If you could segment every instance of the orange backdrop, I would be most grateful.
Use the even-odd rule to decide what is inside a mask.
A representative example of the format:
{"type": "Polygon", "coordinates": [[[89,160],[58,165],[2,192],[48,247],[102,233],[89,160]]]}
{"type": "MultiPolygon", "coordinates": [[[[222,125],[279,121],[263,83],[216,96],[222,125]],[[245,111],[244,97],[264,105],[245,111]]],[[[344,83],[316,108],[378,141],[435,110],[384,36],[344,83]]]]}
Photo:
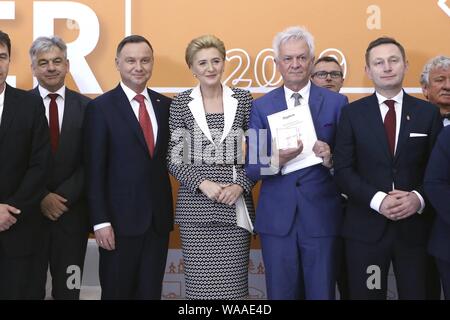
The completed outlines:
{"type": "MultiPolygon", "coordinates": [[[[21,88],[29,89],[33,86],[28,49],[33,39],[40,35],[40,31],[51,22],[55,34],[59,35],[68,43],[80,44],[89,37],[93,48],[82,54],[85,58],[85,65],[92,73],[92,79],[82,75],[80,66],[71,58],[71,74],[68,79],[67,85],[93,97],[115,86],[120,79],[114,65],[115,50],[119,41],[130,33],[143,35],[151,41],[155,51],[155,67],[149,86],[170,96],[196,84],[184,61],[184,51],[187,44],[194,37],[208,33],[215,34],[225,42],[228,50],[228,61],[224,78],[228,85],[248,87],[256,97],[278,84],[279,75],[275,73],[270,49],[273,35],[290,25],[305,25],[314,36],[316,44],[316,57],[322,54],[334,54],[344,67],[346,76],[343,91],[352,100],[371,92],[371,84],[364,74],[364,53],[368,43],[377,37],[385,35],[393,36],[405,46],[409,63],[409,70],[404,84],[408,91],[417,96],[421,96],[418,79],[424,63],[430,58],[439,54],[450,55],[450,0],[423,1],[399,0],[342,0],[303,1],[295,0],[259,1],[228,0],[224,1],[198,0],[95,0],[73,1],[0,1],[0,28],[11,36],[13,47],[9,82],[21,88]],[[98,89],[82,87],[81,81],[97,83],[98,89]]],[[[178,232],[173,232],[171,247],[179,247],[178,232]]],[[[69,47],[69,53],[76,57],[77,52],[69,47]]],[[[257,248],[258,242],[254,241],[253,246],[257,248]]]]}

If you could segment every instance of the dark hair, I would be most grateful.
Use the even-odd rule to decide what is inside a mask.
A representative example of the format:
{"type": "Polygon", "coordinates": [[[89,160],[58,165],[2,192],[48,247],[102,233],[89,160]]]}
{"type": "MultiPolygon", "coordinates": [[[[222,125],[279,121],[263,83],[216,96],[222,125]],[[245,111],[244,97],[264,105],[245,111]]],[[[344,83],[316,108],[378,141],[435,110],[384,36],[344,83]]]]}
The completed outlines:
{"type": "Polygon", "coordinates": [[[147,44],[150,48],[153,54],[153,49],[150,43],[145,37],[138,35],[131,35],[126,37],[118,44],[116,52],[116,57],[119,56],[120,53],[124,46],[129,43],[141,43],[143,42],[147,44]]]}
{"type": "Polygon", "coordinates": [[[336,58],[335,58],[331,56],[324,56],[320,58],[313,64],[316,65],[321,62],[331,62],[335,63],[340,66],[340,65],[336,58]]]}
{"type": "Polygon", "coordinates": [[[8,34],[0,30],[0,43],[6,46],[8,50],[8,55],[11,56],[11,41],[8,34]]]}
{"type": "Polygon", "coordinates": [[[369,43],[369,44],[366,50],[365,57],[366,65],[369,66],[369,55],[371,50],[375,47],[385,44],[392,44],[396,45],[399,49],[401,53],[404,62],[405,60],[406,62],[406,56],[404,47],[398,42],[393,38],[389,37],[380,37],[373,41],[369,43]]]}

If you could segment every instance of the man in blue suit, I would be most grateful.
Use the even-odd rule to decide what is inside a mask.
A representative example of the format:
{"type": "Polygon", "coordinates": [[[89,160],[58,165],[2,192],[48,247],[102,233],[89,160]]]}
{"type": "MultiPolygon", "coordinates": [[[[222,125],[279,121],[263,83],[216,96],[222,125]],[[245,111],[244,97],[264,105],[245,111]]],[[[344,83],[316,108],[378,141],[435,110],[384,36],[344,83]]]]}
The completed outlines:
{"type": "Polygon", "coordinates": [[[273,43],[276,65],[284,80],[284,85],[255,100],[251,110],[246,172],[253,181],[262,180],[257,210],[255,228],[261,237],[262,251],[266,272],[268,299],[335,299],[337,238],[342,218],[342,212],[340,196],[330,173],[332,165],[330,147],[334,147],[335,133],[341,108],[348,102],[347,97],[314,85],[309,81],[314,61],[314,45],[312,35],[302,27],[290,27],[276,36],[273,43]],[[302,153],[304,141],[299,140],[296,148],[280,150],[272,142],[272,135],[269,129],[267,116],[291,108],[303,108],[310,119],[317,135],[313,150],[316,156],[323,158],[323,163],[307,167],[287,174],[283,174],[284,165],[302,153]],[[251,136],[258,137],[256,141],[251,136]]]}
{"type": "Polygon", "coordinates": [[[152,74],[153,62],[153,50],[148,40],[141,36],[134,35],[124,38],[118,45],[116,56],[116,65],[122,80],[116,88],[98,97],[87,105],[85,129],[87,185],[87,195],[90,214],[100,252],[99,276],[102,289],[102,299],[160,299],[168,247],[169,234],[173,225],[173,215],[171,189],[166,166],[166,157],[169,134],[168,122],[170,99],[151,90],[147,89],[146,85],[152,74]]]}
{"type": "Polygon", "coordinates": [[[366,73],[375,86],[375,93],[370,96],[360,99],[343,108],[337,133],[334,157],[335,178],[342,192],[348,195],[348,199],[343,226],[343,235],[346,240],[346,253],[351,299],[386,299],[388,273],[391,261],[393,265],[400,299],[426,299],[426,278],[427,262],[426,245],[433,216],[432,208],[426,202],[422,184],[426,165],[437,136],[442,127],[438,108],[427,102],[410,96],[403,91],[402,86],[407,67],[405,51],[402,45],[392,38],[382,37],[371,42],[366,50],[366,73]]]}
{"type": "Polygon", "coordinates": [[[450,195],[450,126],[446,126],[439,136],[428,163],[424,181],[424,188],[427,196],[437,213],[432,230],[428,247],[430,253],[435,257],[441,278],[445,299],[450,301],[450,207],[449,203],[450,195]]]}

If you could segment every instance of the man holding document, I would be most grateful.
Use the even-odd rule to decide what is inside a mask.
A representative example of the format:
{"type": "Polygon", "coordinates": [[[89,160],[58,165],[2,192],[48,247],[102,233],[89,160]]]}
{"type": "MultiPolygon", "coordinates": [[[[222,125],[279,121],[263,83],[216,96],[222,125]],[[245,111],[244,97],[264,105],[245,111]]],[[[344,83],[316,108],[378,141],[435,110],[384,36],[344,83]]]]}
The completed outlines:
{"type": "Polygon", "coordinates": [[[314,45],[312,35],[302,27],[290,27],[276,36],[273,43],[277,68],[284,80],[284,85],[255,100],[251,111],[246,170],[248,176],[254,181],[262,180],[256,217],[255,229],[260,235],[263,255],[266,271],[266,284],[269,299],[335,299],[335,291],[337,238],[342,218],[341,198],[329,171],[332,166],[331,153],[335,138],[335,132],[341,108],[349,102],[345,96],[316,86],[309,81],[314,61],[314,45]]]}

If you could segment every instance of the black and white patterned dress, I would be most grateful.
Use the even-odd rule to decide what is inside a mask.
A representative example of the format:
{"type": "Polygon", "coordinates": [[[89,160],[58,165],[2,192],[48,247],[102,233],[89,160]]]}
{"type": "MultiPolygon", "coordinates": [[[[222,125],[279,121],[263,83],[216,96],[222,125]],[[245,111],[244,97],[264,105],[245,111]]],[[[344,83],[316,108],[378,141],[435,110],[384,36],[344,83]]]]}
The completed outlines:
{"type": "MultiPolygon", "coordinates": [[[[233,166],[237,172],[236,183],[244,189],[244,196],[250,215],[254,219],[254,211],[251,193],[253,182],[246,177],[243,164],[238,161],[242,147],[240,137],[235,138],[235,143],[227,143],[219,144],[224,128],[224,114],[206,114],[206,120],[215,145],[203,136],[187,104],[193,99],[189,96],[192,90],[188,90],[175,97],[170,109],[170,125],[171,137],[168,154],[168,167],[170,172],[180,183],[177,201],[175,221],[180,226],[186,285],[186,299],[245,299],[248,295],[248,269],[250,242],[250,233],[246,230],[236,226],[236,207],[218,203],[206,197],[198,188],[201,182],[206,179],[220,183],[233,183],[233,166]],[[179,155],[184,159],[181,164],[176,159],[179,155]],[[184,129],[183,138],[178,133],[184,129]]],[[[234,133],[247,130],[252,97],[249,92],[241,89],[232,89],[234,98],[239,101],[233,124],[234,133]]]]}

